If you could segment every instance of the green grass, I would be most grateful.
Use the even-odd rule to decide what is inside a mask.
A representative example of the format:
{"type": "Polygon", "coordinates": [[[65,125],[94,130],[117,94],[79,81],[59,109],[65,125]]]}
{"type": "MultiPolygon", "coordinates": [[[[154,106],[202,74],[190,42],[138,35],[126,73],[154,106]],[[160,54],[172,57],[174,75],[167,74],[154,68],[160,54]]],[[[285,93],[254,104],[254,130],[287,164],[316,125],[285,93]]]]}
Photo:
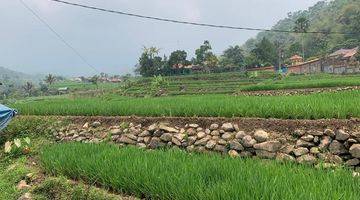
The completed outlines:
{"type": "Polygon", "coordinates": [[[250,96],[208,95],[178,96],[154,98],[135,98],[116,96],[109,96],[102,98],[80,98],[48,99],[33,101],[24,101],[16,103],[11,106],[19,110],[22,115],[73,115],[77,116],[84,115],[123,116],[137,115],[138,116],[183,116],[190,117],[194,116],[215,117],[256,117],[269,118],[302,119],[339,118],[360,117],[360,91],[345,91],[347,92],[326,93],[297,96],[268,96],[264,97],[250,96]]]}
{"type": "Polygon", "coordinates": [[[131,194],[150,199],[271,199],[343,199],[357,199],[360,195],[360,179],[352,177],[351,172],[345,169],[338,169],[330,171],[289,163],[282,164],[274,161],[267,161],[252,159],[234,159],[213,154],[189,154],[180,150],[158,151],[149,151],[132,148],[118,148],[117,146],[104,144],[99,145],[75,143],[66,143],[45,148],[41,156],[42,165],[49,174],[63,175],[73,179],[78,179],[90,182],[95,182],[106,188],[110,188],[118,192],[131,194]]]}
{"type": "Polygon", "coordinates": [[[321,75],[323,76],[317,76],[313,75],[308,77],[304,76],[303,77],[299,76],[289,77],[283,80],[275,81],[267,81],[263,82],[253,85],[249,85],[240,87],[240,90],[245,91],[273,90],[290,89],[318,88],[338,87],[353,86],[360,86],[360,76],[327,76],[321,75]]]}

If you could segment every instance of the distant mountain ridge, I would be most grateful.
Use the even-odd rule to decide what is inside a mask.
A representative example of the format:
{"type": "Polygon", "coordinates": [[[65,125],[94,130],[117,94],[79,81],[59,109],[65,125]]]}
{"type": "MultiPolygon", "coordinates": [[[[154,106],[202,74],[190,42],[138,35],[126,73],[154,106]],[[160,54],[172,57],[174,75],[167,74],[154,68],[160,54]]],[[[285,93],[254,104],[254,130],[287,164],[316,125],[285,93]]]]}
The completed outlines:
{"type": "Polygon", "coordinates": [[[10,83],[21,84],[28,81],[31,82],[38,83],[41,78],[38,76],[30,75],[25,73],[19,72],[5,68],[0,66],[0,82],[5,83],[10,83]]]}

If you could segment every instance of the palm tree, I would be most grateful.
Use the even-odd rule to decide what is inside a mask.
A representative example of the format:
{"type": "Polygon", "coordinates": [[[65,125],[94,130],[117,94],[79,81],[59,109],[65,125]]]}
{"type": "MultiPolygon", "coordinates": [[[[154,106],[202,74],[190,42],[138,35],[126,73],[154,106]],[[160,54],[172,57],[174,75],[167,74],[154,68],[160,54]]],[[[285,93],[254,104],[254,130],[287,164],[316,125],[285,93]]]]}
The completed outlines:
{"type": "Polygon", "coordinates": [[[47,76],[46,75],[45,82],[48,83],[50,85],[51,85],[56,81],[56,77],[54,75],[50,74],[47,76]]]}
{"type": "Polygon", "coordinates": [[[310,24],[309,20],[305,17],[302,17],[298,18],[295,22],[294,31],[298,33],[301,33],[302,37],[302,47],[303,59],[305,59],[305,53],[304,40],[305,34],[308,30],[310,26],[310,24]]]}
{"type": "Polygon", "coordinates": [[[23,86],[24,91],[29,95],[27,96],[31,96],[32,94],[32,90],[33,92],[34,87],[33,83],[29,82],[25,82],[27,83],[23,86]]]}

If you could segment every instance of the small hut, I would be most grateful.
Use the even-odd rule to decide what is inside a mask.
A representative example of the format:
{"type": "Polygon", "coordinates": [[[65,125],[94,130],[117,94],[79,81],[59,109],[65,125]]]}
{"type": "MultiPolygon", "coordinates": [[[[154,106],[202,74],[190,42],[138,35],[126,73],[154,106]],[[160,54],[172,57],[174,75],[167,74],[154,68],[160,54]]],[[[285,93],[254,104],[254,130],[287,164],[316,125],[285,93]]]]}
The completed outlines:
{"type": "Polygon", "coordinates": [[[303,63],[303,61],[304,61],[302,57],[298,55],[295,55],[290,58],[291,64],[292,65],[297,65],[303,63]]]}

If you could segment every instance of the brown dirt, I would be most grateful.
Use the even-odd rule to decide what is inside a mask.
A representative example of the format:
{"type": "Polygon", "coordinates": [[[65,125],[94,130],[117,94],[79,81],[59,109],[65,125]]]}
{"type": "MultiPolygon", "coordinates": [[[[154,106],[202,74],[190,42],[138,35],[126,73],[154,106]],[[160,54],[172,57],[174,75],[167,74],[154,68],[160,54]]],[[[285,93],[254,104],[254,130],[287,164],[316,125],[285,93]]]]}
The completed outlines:
{"type": "Polygon", "coordinates": [[[318,88],[314,88],[294,89],[290,89],[276,90],[272,90],[252,91],[241,91],[236,93],[235,95],[257,96],[282,96],[301,95],[305,95],[317,93],[330,92],[348,91],[353,90],[360,90],[360,86],[350,86],[346,87],[338,87],[318,88]]]}
{"type": "MultiPolygon", "coordinates": [[[[288,133],[296,129],[311,130],[322,130],[326,128],[337,129],[341,128],[350,131],[360,131],[360,118],[344,119],[332,119],[310,120],[297,120],[275,119],[253,118],[229,118],[207,117],[142,117],[130,116],[126,117],[100,116],[43,116],[46,118],[50,118],[60,120],[67,120],[74,124],[82,124],[89,122],[99,121],[104,125],[118,125],[122,122],[131,122],[137,124],[141,124],[144,126],[148,126],[154,123],[160,123],[158,122],[168,123],[175,126],[182,126],[186,124],[195,123],[203,127],[209,127],[213,123],[221,124],[226,122],[230,122],[238,124],[241,130],[250,131],[261,128],[271,131],[282,133],[288,133]]],[[[40,117],[38,116],[20,116],[23,118],[40,117]]]]}

